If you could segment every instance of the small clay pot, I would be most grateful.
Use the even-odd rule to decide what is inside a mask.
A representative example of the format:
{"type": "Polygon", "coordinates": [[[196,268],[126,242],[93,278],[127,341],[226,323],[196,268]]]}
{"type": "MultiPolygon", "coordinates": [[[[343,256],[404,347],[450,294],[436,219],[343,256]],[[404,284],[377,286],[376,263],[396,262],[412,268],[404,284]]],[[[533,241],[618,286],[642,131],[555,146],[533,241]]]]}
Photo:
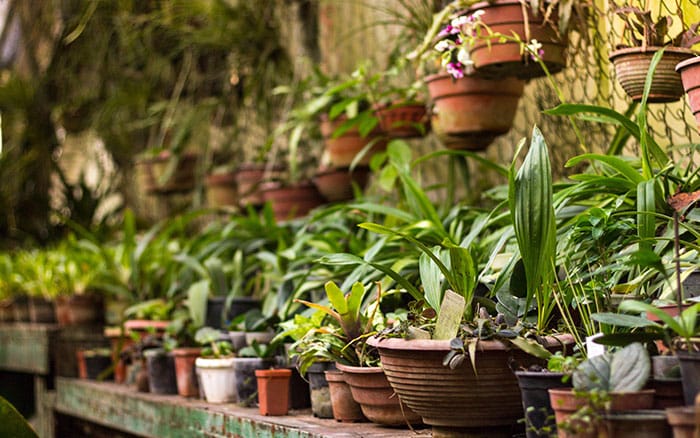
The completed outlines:
{"type": "Polygon", "coordinates": [[[289,385],[291,374],[291,369],[281,368],[283,369],[271,369],[255,370],[255,374],[257,381],[259,408],[260,415],[271,416],[279,416],[288,414],[289,400],[289,385]]]}
{"type": "Polygon", "coordinates": [[[357,422],[368,421],[363,414],[360,406],[353,398],[349,385],[346,383],[342,372],[338,370],[329,370],[324,372],[329,387],[333,416],[337,422],[357,422]]]}
{"type": "Polygon", "coordinates": [[[176,376],[177,390],[178,394],[184,397],[197,397],[199,394],[199,387],[197,379],[195,363],[201,352],[201,348],[177,348],[172,351],[174,362],[176,376]]]}

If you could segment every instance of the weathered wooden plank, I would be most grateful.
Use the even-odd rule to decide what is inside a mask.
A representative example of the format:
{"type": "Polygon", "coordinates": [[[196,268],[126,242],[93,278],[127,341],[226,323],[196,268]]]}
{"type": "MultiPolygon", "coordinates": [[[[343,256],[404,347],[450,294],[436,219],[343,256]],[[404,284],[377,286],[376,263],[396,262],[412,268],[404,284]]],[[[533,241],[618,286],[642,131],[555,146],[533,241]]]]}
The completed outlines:
{"type": "MultiPolygon", "coordinates": [[[[166,396],[138,393],[132,388],[111,383],[100,383],[58,377],[56,381],[56,411],[60,413],[133,434],[146,437],[197,437],[220,438],[226,437],[293,438],[353,437],[386,438],[416,437],[415,433],[405,429],[384,428],[367,423],[357,424],[341,424],[334,421],[315,418],[307,411],[292,412],[289,416],[277,417],[260,416],[256,408],[241,408],[234,404],[216,405],[208,404],[200,400],[189,400],[176,396],[166,396]]],[[[423,429],[419,435],[429,436],[428,429],[423,429]]]]}
{"type": "Polygon", "coordinates": [[[0,369],[35,374],[46,375],[51,372],[50,353],[51,343],[58,329],[57,325],[45,324],[8,324],[0,326],[0,369]]]}

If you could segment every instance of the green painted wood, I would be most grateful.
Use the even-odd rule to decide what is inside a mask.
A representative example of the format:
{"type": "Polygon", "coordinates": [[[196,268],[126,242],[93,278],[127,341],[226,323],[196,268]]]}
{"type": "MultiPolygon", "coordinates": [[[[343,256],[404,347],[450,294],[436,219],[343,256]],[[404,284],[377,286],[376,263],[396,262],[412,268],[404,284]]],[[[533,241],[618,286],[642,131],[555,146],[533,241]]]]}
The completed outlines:
{"type": "Polygon", "coordinates": [[[51,344],[58,329],[57,325],[43,324],[5,324],[0,326],[0,369],[4,370],[46,375],[51,372],[50,355],[51,344]]]}
{"type": "MultiPolygon", "coordinates": [[[[275,417],[260,416],[256,408],[241,408],[234,404],[216,405],[199,400],[190,400],[177,396],[164,396],[140,393],[125,385],[78,380],[58,377],[56,381],[56,399],[55,410],[60,413],[133,434],[146,437],[196,437],[221,438],[225,437],[288,438],[313,438],[336,437],[399,438],[417,436],[409,430],[385,428],[367,423],[342,424],[334,421],[317,419],[306,412],[292,412],[289,416],[275,417]]],[[[422,434],[428,434],[427,428],[422,434]]]]}

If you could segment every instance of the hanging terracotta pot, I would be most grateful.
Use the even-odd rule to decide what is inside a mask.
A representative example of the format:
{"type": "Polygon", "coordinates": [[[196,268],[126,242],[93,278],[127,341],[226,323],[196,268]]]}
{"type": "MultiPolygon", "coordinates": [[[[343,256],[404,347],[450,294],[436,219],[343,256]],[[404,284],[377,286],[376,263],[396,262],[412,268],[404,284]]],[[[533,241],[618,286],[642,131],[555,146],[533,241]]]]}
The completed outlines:
{"type": "MultiPolygon", "coordinates": [[[[542,59],[550,74],[557,73],[566,67],[566,56],[567,40],[557,35],[558,16],[555,11],[548,23],[543,23],[543,13],[534,14],[528,2],[516,0],[497,0],[478,3],[470,7],[468,14],[482,10],[481,20],[492,32],[508,36],[517,35],[522,42],[527,43],[534,39],[542,45],[542,59]]],[[[530,54],[522,50],[520,42],[500,42],[496,36],[490,39],[478,39],[470,52],[470,56],[478,73],[484,77],[497,78],[516,77],[522,79],[530,79],[547,75],[538,62],[532,59],[530,54]]]]}
{"type": "Polygon", "coordinates": [[[266,183],[263,189],[263,197],[265,201],[270,203],[276,220],[280,222],[287,220],[306,216],[310,211],[324,203],[324,201],[317,189],[311,182],[304,182],[289,186],[285,186],[275,183],[266,183]]]}
{"type": "Polygon", "coordinates": [[[696,56],[679,63],[676,67],[676,71],[680,73],[684,90],[688,98],[688,103],[696,120],[699,131],[700,129],[700,56],[696,56]]]}
{"type": "Polygon", "coordinates": [[[255,370],[255,374],[257,381],[259,408],[260,415],[271,416],[280,416],[288,414],[289,400],[289,384],[292,370],[285,368],[279,369],[271,369],[255,370]]]}
{"type": "Polygon", "coordinates": [[[331,168],[319,171],[313,178],[313,182],[317,189],[327,201],[332,202],[350,200],[354,198],[353,184],[357,186],[360,190],[364,189],[369,179],[371,172],[368,166],[359,166],[351,170],[347,167],[341,168],[331,168]]]}
{"type": "Polygon", "coordinates": [[[473,76],[466,76],[460,79],[454,79],[446,73],[429,76],[425,78],[433,105],[431,120],[432,129],[443,144],[452,149],[485,150],[495,138],[506,133],[511,129],[520,98],[523,92],[524,82],[514,78],[508,78],[501,80],[488,80],[473,76]]]}
{"type": "Polygon", "coordinates": [[[219,173],[207,175],[205,182],[206,184],[206,193],[207,205],[210,207],[232,207],[238,205],[238,190],[236,184],[236,175],[230,172],[228,173],[219,173]]]}
{"type": "Polygon", "coordinates": [[[403,102],[396,102],[389,104],[380,106],[376,108],[375,113],[379,121],[379,125],[384,133],[391,138],[416,138],[423,137],[428,133],[430,128],[429,119],[425,103],[403,102]]]}
{"type": "Polygon", "coordinates": [[[262,191],[262,186],[264,182],[276,179],[283,169],[280,165],[268,166],[263,163],[246,163],[238,167],[235,173],[235,180],[237,188],[239,201],[239,205],[244,208],[248,206],[258,207],[263,206],[264,202],[262,191]]]}
{"type": "MultiPolygon", "coordinates": [[[[613,63],[617,80],[630,98],[636,102],[641,101],[647,74],[653,57],[661,47],[629,47],[613,51],[609,59],[613,63]]],[[[680,62],[693,56],[693,52],[689,49],[673,47],[667,47],[655,70],[648,99],[648,103],[664,103],[676,101],[682,97],[683,89],[681,77],[675,70],[676,65],[680,62]]]]}
{"type": "Polygon", "coordinates": [[[172,155],[169,151],[166,151],[156,156],[144,158],[136,162],[136,164],[142,166],[145,174],[146,188],[147,192],[153,194],[167,194],[193,191],[195,184],[195,177],[198,154],[194,153],[183,153],[179,158],[174,168],[168,176],[167,174],[170,170],[172,155]]]}
{"type": "Polygon", "coordinates": [[[362,151],[371,143],[370,149],[364,154],[357,164],[368,165],[373,154],[385,150],[387,143],[385,138],[382,138],[382,131],[377,127],[363,138],[356,126],[352,127],[339,136],[335,137],[334,132],[347,120],[344,115],[333,120],[329,120],[328,116],[324,114],[321,118],[320,130],[324,139],[325,149],[327,153],[331,164],[336,167],[347,167],[351,165],[358,154],[362,151]]]}

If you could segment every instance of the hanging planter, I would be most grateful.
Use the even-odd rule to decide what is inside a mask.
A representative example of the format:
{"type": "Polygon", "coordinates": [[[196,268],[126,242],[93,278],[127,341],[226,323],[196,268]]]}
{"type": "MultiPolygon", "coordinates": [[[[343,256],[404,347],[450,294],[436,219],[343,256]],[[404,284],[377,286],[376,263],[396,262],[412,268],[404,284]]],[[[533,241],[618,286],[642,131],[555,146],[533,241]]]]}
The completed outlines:
{"type": "MultiPolygon", "coordinates": [[[[662,47],[648,47],[629,47],[616,50],[611,54],[609,59],[613,63],[617,80],[630,98],[636,102],[641,101],[647,74],[653,57],[662,47]]],[[[676,101],[683,96],[683,88],[680,75],[675,70],[676,64],[693,56],[693,52],[689,49],[674,47],[666,47],[663,55],[655,70],[647,103],[664,103],[676,101]]]]}
{"type": "Polygon", "coordinates": [[[511,129],[520,98],[523,92],[524,82],[514,78],[508,78],[496,81],[469,76],[454,80],[447,72],[429,76],[425,79],[433,105],[431,120],[432,129],[443,144],[451,149],[484,150],[493,142],[495,138],[506,133],[511,129]]]}
{"type": "Polygon", "coordinates": [[[389,137],[394,138],[415,138],[424,137],[428,132],[430,128],[429,119],[425,103],[399,102],[389,104],[380,106],[376,108],[375,113],[379,121],[379,125],[384,133],[389,137]]]}
{"type": "Polygon", "coordinates": [[[311,211],[325,202],[314,185],[310,182],[305,182],[287,186],[276,183],[270,183],[266,184],[263,190],[263,197],[265,201],[270,203],[276,220],[279,222],[305,216],[311,211]]]}
{"type": "Polygon", "coordinates": [[[680,73],[683,87],[688,98],[688,102],[696,121],[700,131],[700,56],[696,56],[679,63],[676,67],[676,71],[680,73]]]}
{"type": "Polygon", "coordinates": [[[236,184],[236,174],[231,172],[226,173],[214,173],[207,176],[205,181],[206,185],[206,193],[207,205],[210,207],[232,207],[238,205],[238,192],[236,184]]]}
{"type": "Polygon", "coordinates": [[[194,153],[184,153],[178,157],[176,162],[169,151],[165,151],[157,155],[142,159],[136,162],[136,164],[142,166],[145,174],[146,189],[149,194],[165,195],[175,193],[180,193],[192,191],[195,186],[195,181],[196,167],[198,159],[198,154],[194,153]]]}
{"type": "Polygon", "coordinates": [[[355,184],[361,190],[365,188],[369,179],[371,172],[368,166],[359,166],[351,170],[347,167],[341,168],[330,168],[319,171],[313,178],[313,182],[317,189],[327,201],[333,202],[349,200],[354,198],[354,193],[353,188],[355,184]]]}
{"type": "Polygon", "coordinates": [[[373,154],[385,150],[387,143],[385,139],[381,138],[382,134],[381,130],[376,128],[363,137],[356,126],[351,127],[341,135],[335,135],[336,130],[347,120],[346,116],[341,116],[331,121],[325,113],[321,118],[320,130],[324,139],[325,149],[331,164],[336,167],[347,167],[351,165],[359,153],[360,153],[371,143],[370,149],[364,154],[357,164],[368,165],[373,154]]]}
{"type": "Polygon", "coordinates": [[[536,40],[541,46],[539,55],[550,74],[557,73],[566,67],[566,55],[567,41],[565,37],[560,37],[557,32],[558,17],[555,11],[548,23],[543,23],[543,13],[534,14],[528,2],[516,0],[497,0],[492,2],[477,3],[470,7],[467,14],[483,11],[479,19],[491,32],[509,37],[516,36],[521,41],[499,41],[499,36],[477,38],[469,53],[477,72],[484,77],[499,78],[516,77],[522,79],[528,79],[545,76],[545,72],[527,51],[523,50],[521,42],[526,43],[536,40]]]}

